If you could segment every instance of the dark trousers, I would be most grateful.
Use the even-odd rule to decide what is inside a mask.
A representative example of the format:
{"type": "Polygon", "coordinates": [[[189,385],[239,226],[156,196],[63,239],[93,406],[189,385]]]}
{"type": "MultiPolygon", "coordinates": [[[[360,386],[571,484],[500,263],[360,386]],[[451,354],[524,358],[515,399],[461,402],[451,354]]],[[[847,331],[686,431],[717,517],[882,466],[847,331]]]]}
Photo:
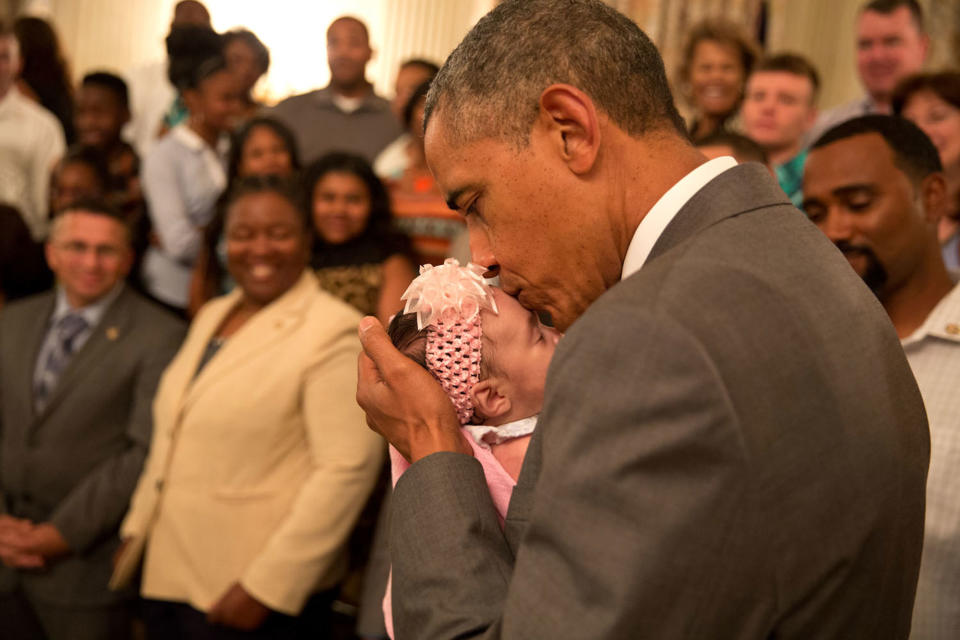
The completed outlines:
{"type": "Polygon", "coordinates": [[[19,589],[11,593],[0,595],[0,637],[4,640],[127,640],[131,639],[132,619],[130,608],[124,604],[115,604],[99,606],[70,606],[39,601],[29,598],[19,589]]]}
{"type": "Polygon", "coordinates": [[[206,614],[184,603],[153,600],[144,600],[142,604],[142,618],[146,626],[147,640],[325,640],[330,638],[331,624],[331,605],[335,592],[323,592],[310,597],[299,616],[290,616],[275,612],[271,613],[263,625],[254,631],[242,631],[218,625],[211,625],[206,620],[206,614]]]}

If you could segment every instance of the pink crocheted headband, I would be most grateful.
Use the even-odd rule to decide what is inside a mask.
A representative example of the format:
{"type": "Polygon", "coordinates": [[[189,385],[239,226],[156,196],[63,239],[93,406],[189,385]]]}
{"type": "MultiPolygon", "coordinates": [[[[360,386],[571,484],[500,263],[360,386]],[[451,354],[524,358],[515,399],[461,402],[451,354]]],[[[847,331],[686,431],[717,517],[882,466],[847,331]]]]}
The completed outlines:
{"type": "Polygon", "coordinates": [[[441,384],[457,411],[461,424],[469,424],[475,409],[470,398],[470,391],[479,380],[482,342],[481,309],[499,313],[490,286],[483,280],[484,267],[471,263],[464,267],[455,259],[450,258],[441,266],[422,265],[419,274],[400,298],[406,301],[404,313],[416,313],[418,330],[427,329],[426,360],[428,368],[441,384]]]}

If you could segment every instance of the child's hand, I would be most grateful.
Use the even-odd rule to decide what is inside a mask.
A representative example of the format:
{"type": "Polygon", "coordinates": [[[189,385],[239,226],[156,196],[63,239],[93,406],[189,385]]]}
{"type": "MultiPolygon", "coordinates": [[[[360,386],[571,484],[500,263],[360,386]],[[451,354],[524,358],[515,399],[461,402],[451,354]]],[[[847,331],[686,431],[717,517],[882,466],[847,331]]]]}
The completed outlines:
{"type": "Polygon", "coordinates": [[[452,404],[440,385],[429,372],[412,361],[393,346],[382,326],[375,317],[366,317],[360,322],[359,333],[364,352],[359,355],[357,401],[366,413],[368,425],[386,439],[411,463],[438,451],[458,452],[472,455],[472,451],[459,432],[460,424],[452,404]]]}

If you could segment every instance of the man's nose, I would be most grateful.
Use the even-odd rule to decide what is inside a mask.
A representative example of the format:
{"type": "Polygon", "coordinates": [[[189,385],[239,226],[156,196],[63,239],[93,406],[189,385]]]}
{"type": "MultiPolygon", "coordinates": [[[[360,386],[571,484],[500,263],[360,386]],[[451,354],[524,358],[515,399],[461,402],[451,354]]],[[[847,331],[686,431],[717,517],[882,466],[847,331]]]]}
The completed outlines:
{"type": "Polygon", "coordinates": [[[469,233],[471,256],[472,262],[478,264],[487,268],[486,277],[493,277],[498,274],[499,266],[485,233],[475,228],[470,228],[469,233]]]}
{"type": "Polygon", "coordinates": [[[848,242],[852,235],[852,227],[850,223],[850,217],[836,208],[831,208],[827,212],[820,226],[822,230],[831,241],[836,242],[843,240],[848,242]]]}

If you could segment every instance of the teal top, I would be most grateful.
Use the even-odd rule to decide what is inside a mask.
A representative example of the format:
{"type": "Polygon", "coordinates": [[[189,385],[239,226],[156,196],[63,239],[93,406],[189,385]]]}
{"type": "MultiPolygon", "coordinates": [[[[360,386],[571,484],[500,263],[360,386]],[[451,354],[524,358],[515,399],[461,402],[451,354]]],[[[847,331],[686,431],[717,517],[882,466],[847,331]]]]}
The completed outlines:
{"type": "Polygon", "coordinates": [[[775,168],[776,176],[781,187],[791,201],[796,207],[801,208],[803,198],[802,189],[803,174],[805,162],[807,157],[807,150],[803,150],[787,162],[775,168]]]}

